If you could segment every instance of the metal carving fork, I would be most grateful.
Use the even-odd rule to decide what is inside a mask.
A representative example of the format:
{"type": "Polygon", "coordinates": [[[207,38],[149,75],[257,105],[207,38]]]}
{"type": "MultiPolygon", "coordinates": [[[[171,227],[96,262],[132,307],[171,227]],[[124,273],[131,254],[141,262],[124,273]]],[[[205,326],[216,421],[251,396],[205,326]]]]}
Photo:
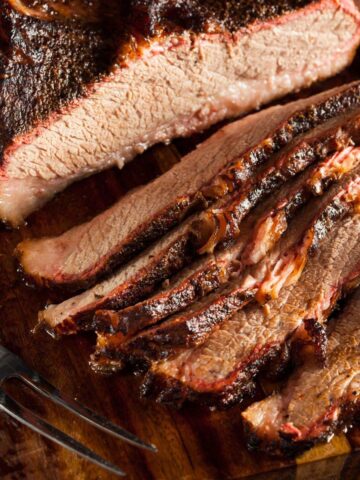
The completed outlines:
{"type": "MultiPolygon", "coordinates": [[[[18,379],[27,385],[33,390],[41,394],[57,404],[62,406],[79,417],[100,429],[130,444],[153,452],[157,451],[156,447],[150,444],[143,442],[134,435],[114,424],[73,400],[69,399],[64,396],[54,387],[50,384],[37,373],[26,366],[20,358],[5,348],[0,345],[0,384],[11,378],[18,379]]],[[[77,454],[117,475],[126,475],[121,469],[102,458],[92,451],[71,437],[50,424],[26,408],[22,406],[10,396],[0,389],[0,410],[6,413],[21,423],[27,426],[36,432],[77,454]]]]}

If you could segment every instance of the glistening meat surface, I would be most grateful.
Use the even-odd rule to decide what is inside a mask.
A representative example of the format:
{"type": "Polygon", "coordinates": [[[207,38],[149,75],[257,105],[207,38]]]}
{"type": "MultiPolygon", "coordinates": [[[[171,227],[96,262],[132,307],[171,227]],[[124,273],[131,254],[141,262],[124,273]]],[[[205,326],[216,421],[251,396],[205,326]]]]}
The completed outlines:
{"type": "Polygon", "coordinates": [[[238,236],[241,223],[251,209],[268,195],[282,187],[286,181],[302,171],[310,165],[323,161],[332,154],[359,143],[360,110],[356,109],[324,123],[298,138],[272,157],[256,174],[250,177],[239,190],[235,190],[233,195],[220,206],[211,207],[201,214],[193,223],[193,232],[199,243],[199,253],[211,251],[219,244],[225,246],[233,241],[238,236]]]}
{"type": "Polygon", "coordinates": [[[291,219],[296,215],[302,205],[313,196],[321,195],[335,180],[339,180],[343,175],[357,167],[360,162],[360,157],[358,149],[351,147],[331,156],[323,162],[307,169],[300,177],[286,185],[254,211],[241,226],[241,235],[232,247],[201,259],[189,268],[182,272],[157,294],[140,303],[122,310],[101,310],[96,313],[94,324],[97,331],[112,332],[120,331],[126,337],[142,329],[158,322],[170,315],[180,311],[228,281],[232,272],[239,270],[239,261],[244,265],[258,263],[271,249],[285,232],[291,219]]]}
{"type": "Polygon", "coordinates": [[[358,289],[340,316],[336,321],[335,328],[328,341],[325,365],[309,360],[295,371],[282,391],[250,406],[242,415],[246,428],[250,446],[257,449],[261,449],[273,454],[296,454],[301,451],[309,448],[320,441],[325,441],[338,431],[349,427],[358,414],[360,405],[360,292],[358,289]]]}
{"type": "Polygon", "coordinates": [[[146,364],[151,361],[173,355],[179,349],[187,348],[202,344],[215,329],[254,298],[263,303],[270,298],[276,298],[283,287],[296,283],[300,276],[311,252],[334,226],[347,214],[352,213],[358,202],[360,194],[359,168],[352,173],[345,176],[343,181],[336,185],[320,199],[307,207],[291,226],[286,235],[263,262],[245,271],[229,282],[223,289],[196,303],[179,315],[175,315],[156,326],[145,330],[132,338],[128,339],[121,334],[109,335],[98,334],[98,341],[96,354],[104,365],[103,356],[133,364],[146,364]]]}
{"type": "Polygon", "coordinates": [[[299,282],[282,290],[278,298],[269,302],[265,307],[254,305],[250,306],[236,314],[219,328],[202,346],[184,351],[173,358],[155,363],[147,376],[143,389],[144,393],[162,402],[181,403],[187,400],[195,400],[212,405],[223,406],[238,402],[252,389],[254,380],[261,369],[273,358],[277,358],[286,343],[304,329],[304,320],[309,319],[323,323],[333,309],[339,297],[358,282],[360,271],[360,216],[356,214],[345,219],[324,239],[316,253],[310,257],[299,282]]]}
{"type": "Polygon", "coordinates": [[[56,334],[68,334],[75,333],[80,329],[89,329],[92,325],[92,318],[96,309],[107,308],[123,308],[139,301],[158,287],[160,283],[179,270],[185,267],[188,256],[188,246],[186,240],[182,235],[177,235],[186,227],[186,223],[178,232],[167,234],[156,244],[146,250],[123,268],[105,280],[99,283],[90,289],[57,305],[50,305],[43,311],[39,313],[39,318],[46,326],[50,333],[56,334]]]}
{"type": "Polygon", "coordinates": [[[248,111],[268,101],[337,73],[351,62],[360,39],[359,14],[352,0],[298,0],[278,2],[231,2],[231,19],[222,2],[172,2],[116,2],[107,0],[102,9],[96,1],[71,22],[61,15],[51,15],[51,6],[40,16],[14,12],[7,3],[2,6],[1,26],[4,58],[0,96],[8,106],[2,109],[2,163],[0,183],[0,218],[16,224],[69,183],[115,164],[119,167],[152,144],[198,131],[222,119],[248,111]],[[60,36],[67,40],[68,50],[59,52],[53,41],[60,36]],[[24,82],[30,82],[31,88],[22,97],[24,82]],[[74,44],[76,54],[73,61],[68,53],[74,44]],[[81,39],[81,49],[76,42],[77,37],[81,39]],[[89,51],[84,52],[89,40],[89,51]]]}
{"type": "MultiPolygon", "coordinates": [[[[358,82],[314,97],[264,111],[229,125],[217,133],[163,176],[146,186],[128,194],[108,210],[87,223],[76,227],[58,237],[23,241],[17,248],[17,254],[26,275],[39,284],[53,285],[74,289],[90,286],[102,275],[124,262],[149,243],[159,237],[176,224],[194,208],[202,208],[206,202],[217,201],[222,203],[229,193],[227,189],[230,183],[238,188],[253,176],[260,165],[270,160],[272,155],[299,135],[340,115],[356,111],[360,102],[360,83],[358,82]]],[[[193,234],[190,227],[185,235],[193,234]]]]}

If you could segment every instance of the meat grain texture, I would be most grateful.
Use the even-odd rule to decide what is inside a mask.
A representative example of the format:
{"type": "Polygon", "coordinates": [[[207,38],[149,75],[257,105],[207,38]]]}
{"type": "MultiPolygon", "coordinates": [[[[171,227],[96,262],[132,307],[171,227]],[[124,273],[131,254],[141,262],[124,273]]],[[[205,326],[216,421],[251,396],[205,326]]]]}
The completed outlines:
{"type": "MultiPolygon", "coordinates": [[[[354,420],[358,404],[357,328],[354,314],[358,292],[338,322],[326,348],[326,325],[340,298],[344,298],[358,285],[360,276],[359,164],[360,130],[360,82],[356,82],[309,98],[261,111],[222,128],[164,175],[126,195],[104,213],[56,238],[30,239],[19,244],[16,254],[26,276],[36,284],[78,293],[58,305],[51,305],[38,315],[43,326],[59,335],[92,329],[98,336],[92,367],[109,372],[127,367],[148,370],[141,388],[143,395],[172,405],[192,401],[225,408],[251,396],[260,374],[275,365],[284,374],[301,344],[311,345],[316,353],[294,373],[283,391],[251,407],[243,416],[257,446],[276,453],[306,448],[354,420]],[[301,401],[304,392],[318,396],[306,410],[301,401]],[[320,354],[329,360],[323,369],[316,362],[320,354]]],[[[218,121],[253,110],[263,104],[337,73],[350,63],[360,42],[360,15],[352,0],[212,1],[185,0],[180,2],[145,0],[90,2],[28,2],[26,8],[0,0],[1,83],[0,88],[0,218],[15,225],[71,182],[115,165],[119,167],[152,144],[199,131],[218,121]]]]}
{"type": "Polygon", "coordinates": [[[301,278],[296,284],[282,290],[278,298],[267,303],[265,307],[254,305],[250,306],[236,314],[211,335],[205,343],[197,348],[185,350],[171,359],[154,364],[144,383],[144,393],[154,397],[160,402],[181,403],[187,400],[194,400],[217,406],[225,406],[239,401],[251,392],[253,381],[261,369],[278,356],[285,344],[296,331],[300,331],[304,321],[309,318],[323,323],[334,308],[341,294],[354,285],[353,281],[359,277],[360,259],[360,216],[345,219],[324,241],[314,256],[310,257],[301,278]]]}
{"type": "Polygon", "coordinates": [[[38,2],[25,12],[11,8],[15,3],[2,0],[0,20],[1,36],[1,119],[0,150],[2,161],[0,183],[0,218],[15,225],[73,181],[114,165],[121,167],[138,153],[158,142],[163,142],[201,130],[223,119],[244,113],[274,99],[337,73],[351,62],[360,40],[360,16],[352,0],[289,0],[265,2],[182,1],[94,1],[84,9],[84,1],[78,0],[63,8],[56,7],[56,2],[38,2]]]}
{"type": "MultiPolygon", "coordinates": [[[[73,228],[58,237],[26,240],[19,245],[16,252],[25,273],[37,284],[55,286],[74,290],[92,285],[102,276],[131,258],[134,254],[178,224],[194,210],[201,211],[211,202],[225,202],[237,195],[238,190],[253,178],[263,164],[276,176],[276,162],[272,163],[273,154],[315,127],[324,124],[326,129],[327,121],[334,119],[332,134],[336,135],[336,123],[341,124],[340,114],[355,112],[360,105],[360,86],[358,82],[307,99],[268,109],[231,124],[220,130],[166,173],[149,184],[129,193],[109,209],[86,223],[73,228]],[[227,184],[232,184],[232,191],[228,191],[227,184]]],[[[301,155],[305,148],[299,141],[299,159],[294,159],[294,168],[298,171],[306,167],[301,155]]],[[[181,225],[172,232],[173,238],[193,234],[193,228],[186,229],[181,225]]],[[[339,148],[336,141],[326,148],[338,149],[344,146],[339,138],[339,148]]],[[[258,186],[250,185],[250,193],[258,186]]],[[[316,159],[310,157],[309,164],[316,159]]],[[[263,195],[261,188],[256,188],[263,195]]]]}
{"type": "MultiPolygon", "coordinates": [[[[288,220],[314,196],[320,196],[329,186],[330,182],[339,181],[342,175],[356,166],[351,150],[359,140],[359,124],[360,84],[355,83],[280,107],[274,107],[228,126],[217,133],[167,173],[149,185],[137,190],[120,200],[114,207],[85,224],[75,228],[56,238],[28,240],[20,244],[17,250],[24,271],[38,283],[63,286],[66,278],[72,277],[76,285],[86,285],[94,282],[101,270],[105,273],[117,264],[113,259],[105,269],[103,258],[119,259],[116,252],[131,238],[134,245],[149,232],[149,225],[166,216],[178,225],[167,233],[169,222],[157,224],[163,226],[157,233],[161,238],[137,255],[128,253],[130,260],[112,274],[88,290],[57,305],[50,305],[40,316],[43,323],[58,334],[73,333],[83,328],[97,328],[97,318],[92,319],[97,310],[121,310],[148,298],[166,280],[178,272],[182,275],[184,266],[196,259],[196,249],[192,246],[191,227],[199,213],[195,213],[186,220],[177,215],[179,205],[183,205],[184,195],[179,195],[175,187],[181,184],[180,177],[184,175],[186,187],[199,185],[206,173],[202,170],[196,171],[196,178],[188,178],[193,172],[189,165],[195,158],[203,160],[195,164],[217,164],[217,168],[211,170],[213,176],[210,183],[195,193],[197,200],[202,197],[198,210],[204,209],[212,191],[222,200],[236,195],[237,190],[228,193],[218,185],[230,185],[226,178],[233,179],[240,185],[252,180],[264,168],[270,167],[277,174],[277,159],[293,158],[285,171],[285,179],[304,169],[303,178],[313,177],[314,186],[310,181],[308,196],[300,198],[299,189],[303,181],[298,175],[284,184],[283,190],[274,190],[277,194],[263,200],[256,208],[252,208],[241,226],[241,234],[231,248],[215,250],[213,256],[206,255],[197,260],[200,279],[202,271],[213,264],[211,279],[201,278],[202,286],[193,279],[188,283],[186,274],[183,282],[184,288],[174,299],[173,307],[165,300],[166,306],[157,321],[165,320],[168,315],[177,313],[227,282],[234,271],[240,270],[236,263],[247,263],[241,256],[244,245],[249,243],[249,235],[265,211],[268,218],[273,218],[272,201],[277,198],[283,205],[287,188],[290,192],[294,181],[296,193],[289,193],[293,211],[288,220]],[[130,204],[153,205],[160,200],[160,207],[150,219],[145,209],[147,223],[142,224],[137,216],[128,215],[124,218],[130,196],[136,197],[130,204]],[[328,155],[324,162],[315,161],[319,155],[307,155],[317,150],[321,152],[321,157],[328,155]],[[168,199],[166,192],[176,193],[168,199]],[[164,193],[159,197],[151,196],[160,192],[164,193]],[[318,181],[323,177],[322,189],[318,181]],[[103,267],[97,270],[102,261],[103,267]]],[[[271,249],[287,229],[283,217],[281,225],[274,222],[269,226],[267,246],[271,249]]],[[[256,249],[263,249],[265,239],[263,234],[255,241],[256,249]]],[[[194,204],[193,199],[188,195],[185,204],[194,204]]],[[[255,196],[259,196],[260,189],[254,185],[255,196]]],[[[144,220],[141,211],[138,216],[144,220]]]]}
{"type": "Polygon", "coordinates": [[[353,296],[349,301],[343,313],[335,321],[335,326],[330,336],[327,347],[327,359],[324,367],[317,361],[309,360],[291,376],[285,388],[280,392],[272,395],[266,399],[251,406],[242,414],[248,434],[250,445],[254,448],[261,448],[273,454],[279,454],[283,453],[293,455],[319,442],[328,439],[335,433],[353,422],[359,413],[360,393],[360,289],[353,296]]]}

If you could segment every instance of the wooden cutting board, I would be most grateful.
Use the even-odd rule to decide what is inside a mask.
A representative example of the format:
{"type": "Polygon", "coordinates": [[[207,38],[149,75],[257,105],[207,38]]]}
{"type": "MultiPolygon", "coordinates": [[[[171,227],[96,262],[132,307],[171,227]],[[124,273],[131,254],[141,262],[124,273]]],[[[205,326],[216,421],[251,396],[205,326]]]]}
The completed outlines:
{"type": "MultiPolygon", "coordinates": [[[[81,422],[63,410],[37,398],[22,386],[13,382],[7,387],[13,395],[47,419],[126,471],[130,480],[195,480],[238,479],[257,474],[264,479],[295,479],[299,480],[350,479],[360,478],[360,454],[355,452],[360,443],[360,429],[347,436],[338,436],[329,444],[318,447],[292,462],[268,459],[263,455],[250,454],[245,447],[240,418],[241,406],[222,412],[214,412],[190,405],[179,411],[140,400],[138,393],[139,379],[127,376],[102,377],[94,374],[87,365],[95,340],[90,334],[55,341],[43,332],[31,333],[37,321],[37,313],[47,302],[61,299],[50,292],[28,288],[19,277],[12,253],[19,240],[29,237],[58,234],[72,226],[90,218],[110,205],[128,190],[149,180],[169,168],[202,137],[178,141],[168,147],[159,146],[144,154],[121,171],[108,171],[72,186],[43,209],[32,216],[27,225],[15,231],[1,229],[0,235],[0,342],[19,355],[31,366],[64,392],[158,447],[159,454],[146,453],[114,439],[81,422]]],[[[0,415],[0,479],[66,480],[107,480],[115,477],[35,434],[5,416],[0,415]]],[[[343,82],[360,77],[360,68],[356,65],[340,78],[336,82],[343,82]]]]}

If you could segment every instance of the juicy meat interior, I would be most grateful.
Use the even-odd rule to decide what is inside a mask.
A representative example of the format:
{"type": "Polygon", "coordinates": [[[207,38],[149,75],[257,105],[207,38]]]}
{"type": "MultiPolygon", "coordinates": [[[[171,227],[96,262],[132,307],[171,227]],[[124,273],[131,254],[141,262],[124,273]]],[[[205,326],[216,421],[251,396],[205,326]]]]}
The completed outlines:
{"type": "MultiPolygon", "coordinates": [[[[255,175],[263,163],[271,162],[272,154],[313,128],[321,125],[333,121],[333,135],[337,136],[337,123],[341,130],[342,116],[350,115],[358,109],[360,104],[360,83],[354,83],[307,99],[262,111],[225,127],[187,156],[169,171],[151,183],[130,193],[121,199],[112,207],[89,222],[73,228],[58,237],[27,240],[18,245],[17,252],[25,274],[41,285],[55,285],[72,289],[82,288],[93,285],[97,279],[117,266],[125,262],[141,249],[174,227],[193,210],[202,210],[210,202],[226,202],[229,196],[241,193],[241,185],[255,175]],[[234,193],[229,193],[225,187],[230,176],[236,184],[234,193]]],[[[305,150],[305,145],[298,145],[299,159],[294,156],[295,172],[306,166],[301,156],[305,150]]],[[[338,139],[318,151],[336,150],[343,147],[344,138],[340,135],[338,139]]],[[[192,234],[192,228],[188,228],[186,235],[192,234]]],[[[316,160],[309,155],[309,163],[316,160]]],[[[271,167],[276,171],[276,163],[271,167]]],[[[286,171],[291,175],[291,168],[286,171]]],[[[357,124],[354,120],[354,129],[357,124]]]]}
{"type": "Polygon", "coordinates": [[[360,290],[357,290],[340,316],[335,322],[335,327],[329,338],[325,365],[310,359],[295,371],[282,391],[252,405],[242,414],[249,437],[249,441],[253,447],[260,447],[272,453],[286,453],[294,454],[304,449],[310,448],[313,444],[328,439],[339,429],[349,427],[359,411],[360,385],[360,290]]]}
{"type": "Polygon", "coordinates": [[[0,94],[1,110],[0,150],[1,154],[0,199],[0,219],[16,224],[69,183],[100,170],[116,165],[120,166],[151,145],[200,130],[222,119],[251,110],[268,101],[337,73],[351,62],[360,38],[360,16],[352,0],[288,0],[280,2],[244,1],[226,3],[219,1],[163,2],[134,0],[127,2],[93,2],[84,9],[81,0],[61,9],[56,7],[57,2],[39,2],[30,10],[14,9],[10,6],[16,4],[2,0],[0,17],[2,65],[0,94]]]}
{"type": "Polygon", "coordinates": [[[229,405],[242,399],[252,388],[254,379],[261,368],[277,355],[291,335],[302,326],[304,320],[309,319],[324,322],[343,291],[354,286],[354,279],[359,279],[360,267],[360,215],[354,214],[345,219],[322,241],[321,245],[314,255],[310,256],[299,282],[282,290],[278,298],[267,303],[265,307],[257,305],[250,306],[236,314],[211,335],[207,341],[199,347],[185,350],[173,358],[154,364],[145,381],[144,393],[155,398],[159,401],[181,403],[185,400],[198,400],[215,405],[229,405]]]}

